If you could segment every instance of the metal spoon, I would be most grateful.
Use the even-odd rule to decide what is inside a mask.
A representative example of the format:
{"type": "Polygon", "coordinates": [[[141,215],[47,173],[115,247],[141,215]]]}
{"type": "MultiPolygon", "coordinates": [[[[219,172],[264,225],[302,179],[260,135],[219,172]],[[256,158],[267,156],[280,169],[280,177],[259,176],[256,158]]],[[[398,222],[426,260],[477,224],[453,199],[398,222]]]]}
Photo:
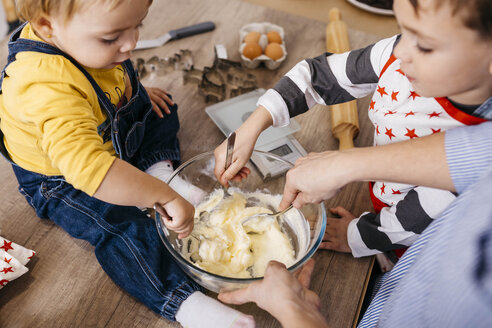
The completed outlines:
{"type": "MultiPolygon", "coordinates": [[[[228,136],[227,141],[226,156],[226,160],[224,168],[225,172],[230,166],[232,162],[232,159],[235,141],[236,135],[235,131],[228,136]]],[[[228,188],[223,187],[224,191],[224,196],[230,196],[230,194],[227,189],[228,188]]]]}
{"type": "Polygon", "coordinates": [[[224,169],[227,170],[231,164],[232,162],[232,158],[234,147],[236,134],[234,130],[228,137],[227,140],[226,159],[225,165],[224,169]]]}
{"type": "Polygon", "coordinates": [[[273,213],[261,213],[255,214],[251,216],[244,218],[241,222],[242,225],[256,218],[266,218],[273,219],[281,215],[282,215],[294,207],[293,206],[291,203],[291,205],[282,211],[280,211],[273,213]]]}

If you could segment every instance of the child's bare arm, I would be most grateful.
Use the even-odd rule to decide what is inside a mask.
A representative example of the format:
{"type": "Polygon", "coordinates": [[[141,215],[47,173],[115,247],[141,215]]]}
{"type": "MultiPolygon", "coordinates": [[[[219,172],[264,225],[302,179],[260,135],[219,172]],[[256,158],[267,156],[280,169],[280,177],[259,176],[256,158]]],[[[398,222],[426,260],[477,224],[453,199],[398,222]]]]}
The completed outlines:
{"type": "Polygon", "coordinates": [[[193,225],[194,207],[164,182],[141,171],[123,160],[116,159],[106,175],[104,179],[94,195],[94,197],[103,201],[114,204],[127,206],[152,207],[156,203],[161,204],[172,219],[172,223],[166,224],[168,228],[177,232],[182,237],[186,236],[191,232],[193,225]]]}

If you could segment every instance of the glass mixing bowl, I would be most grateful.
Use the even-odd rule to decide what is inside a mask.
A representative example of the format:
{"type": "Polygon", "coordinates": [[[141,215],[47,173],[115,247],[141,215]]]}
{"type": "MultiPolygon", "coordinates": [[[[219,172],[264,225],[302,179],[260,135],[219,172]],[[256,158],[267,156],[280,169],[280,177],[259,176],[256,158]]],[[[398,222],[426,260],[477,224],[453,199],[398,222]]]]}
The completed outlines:
{"type": "MultiPolygon", "coordinates": [[[[300,267],[314,254],[321,242],[324,235],[326,223],[326,211],[323,204],[308,204],[299,209],[294,209],[290,211],[299,211],[299,215],[279,217],[279,221],[282,231],[286,234],[294,247],[295,255],[295,262],[287,270],[294,271],[300,267]]],[[[234,278],[218,275],[204,270],[182,256],[181,249],[185,246],[182,240],[178,239],[176,233],[167,229],[159,213],[155,213],[157,228],[161,239],[167,249],[172,255],[184,272],[190,276],[193,280],[205,288],[217,293],[220,289],[231,290],[245,287],[250,283],[263,277],[247,278],[234,278]]],[[[173,188],[173,179],[178,176],[183,179],[202,189],[206,194],[210,194],[221,187],[214,175],[215,160],[213,150],[196,156],[179,166],[168,179],[168,184],[173,188]]],[[[255,167],[249,161],[248,166],[251,170],[251,174],[241,182],[234,182],[230,184],[246,193],[261,191],[268,194],[281,195],[285,184],[285,174],[273,177],[264,178],[255,167]]],[[[274,154],[255,150],[253,154],[257,158],[270,161],[277,166],[293,167],[293,164],[274,154]]],[[[188,195],[182,195],[185,199],[188,195]]]]}

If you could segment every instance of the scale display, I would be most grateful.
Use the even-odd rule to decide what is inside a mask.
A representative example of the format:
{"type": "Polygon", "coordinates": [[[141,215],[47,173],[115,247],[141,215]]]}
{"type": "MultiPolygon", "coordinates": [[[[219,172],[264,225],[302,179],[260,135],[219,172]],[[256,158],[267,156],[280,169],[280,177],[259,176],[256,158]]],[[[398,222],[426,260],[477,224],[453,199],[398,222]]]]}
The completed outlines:
{"type": "MultiPolygon", "coordinates": [[[[236,130],[252,113],[257,108],[256,104],[260,96],[264,94],[266,90],[262,89],[258,89],[249,93],[206,107],[205,111],[225,136],[236,130]]],[[[279,128],[270,127],[262,132],[255,145],[255,149],[273,153],[287,161],[294,163],[296,159],[307,154],[300,144],[292,135],[294,133],[300,129],[300,125],[292,118],[291,123],[287,126],[279,128]]],[[[273,161],[258,157],[253,154],[251,160],[255,166],[260,172],[264,179],[281,174],[288,170],[288,165],[273,165],[273,161]]]]}
{"type": "Polygon", "coordinates": [[[293,152],[293,150],[286,144],[284,144],[274,149],[270,150],[271,153],[273,153],[278,156],[285,156],[293,152]]]}

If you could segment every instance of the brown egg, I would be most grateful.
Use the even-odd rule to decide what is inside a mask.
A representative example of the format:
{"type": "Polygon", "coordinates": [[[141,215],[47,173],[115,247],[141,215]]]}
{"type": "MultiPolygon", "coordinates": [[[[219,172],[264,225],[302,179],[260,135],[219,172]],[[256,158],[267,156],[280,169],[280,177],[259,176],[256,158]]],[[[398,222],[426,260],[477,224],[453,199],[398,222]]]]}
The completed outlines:
{"type": "Polygon", "coordinates": [[[280,59],[283,55],[283,50],[279,43],[271,43],[269,44],[268,44],[265,50],[265,55],[269,57],[274,60],[276,60],[280,59]]]}
{"type": "Polygon", "coordinates": [[[275,43],[282,44],[282,39],[279,33],[275,31],[271,31],[267,33],[268,42],[271,43],[275,43]]]}
{"type": "Polygon", "coordinates": [[[253,31],[247,34],[244,39],[243,42],[248,43],[258,43],[261,36],[261,35],[259,32],[253,31]]]}
{"type": "Polygon", "coordinates": [[[251,43],[246,43],[243,49],[243,55],[248,58],[252,60],[262,54],[262,50],[261,46],[257,43],[255,43],[249,42],[251,43]]]}

